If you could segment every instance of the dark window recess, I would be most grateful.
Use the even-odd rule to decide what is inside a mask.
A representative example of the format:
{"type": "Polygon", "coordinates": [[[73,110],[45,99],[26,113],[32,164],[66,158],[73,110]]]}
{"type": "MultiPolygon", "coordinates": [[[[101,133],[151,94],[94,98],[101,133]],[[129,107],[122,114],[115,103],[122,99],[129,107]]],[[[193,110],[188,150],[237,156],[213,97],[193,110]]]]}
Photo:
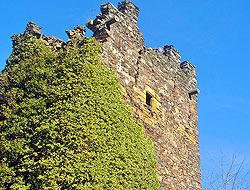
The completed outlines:
{"type": "Polygon", "coordinates": [[[151,103],[152,95],[147,92],[146,93],[146,104],[149,106],[151,106],[151,103]]]}

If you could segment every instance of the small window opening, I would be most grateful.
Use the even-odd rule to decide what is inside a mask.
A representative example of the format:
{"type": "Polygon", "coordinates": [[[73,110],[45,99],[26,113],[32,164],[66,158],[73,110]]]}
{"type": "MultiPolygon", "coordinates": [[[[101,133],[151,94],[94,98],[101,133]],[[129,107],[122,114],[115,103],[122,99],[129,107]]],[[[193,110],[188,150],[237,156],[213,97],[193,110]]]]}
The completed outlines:
{"type": "Polygon", "coordinates": [[[146,92],[146,104],[149,106],[151,106],[151,102],[152,96],[150,93],[146,92]]]}

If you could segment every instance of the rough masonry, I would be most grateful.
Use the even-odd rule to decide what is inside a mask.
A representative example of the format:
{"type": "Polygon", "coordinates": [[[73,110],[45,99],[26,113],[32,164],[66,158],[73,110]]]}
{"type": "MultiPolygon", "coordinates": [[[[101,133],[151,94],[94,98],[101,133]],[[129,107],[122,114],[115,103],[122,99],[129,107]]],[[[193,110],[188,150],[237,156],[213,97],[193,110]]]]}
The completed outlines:
{"type": "MultiPolygon", "coordinates": [[[[164,46],[163,51],[157,49],[147,48],[144,43],[144,38],[137,25],[139,10],[131,1],[125,1],[118,4],[118,9],[109,3],[105,4],[101,6],[101,14],[97,15],[96,19],[88,22],[86,26],[94,32],[93,36],[103,45],[103,61],[109,66],[114,68],[122,86],[123,96],[124,100],[132,106],[133,116],[144,126],[146,133],[153,141],[158,159],[157,170],[158,177],[162,190],[197,190],[201,189],[201,180],[198,127],[197,98],[198,93],[195,67],[187,61],[181,62],[181,55],[177,52],[172,45],[168,45],[164,46]]],[[[32,34],[43,40],[49,46],[53,49],[58,50],[64,47],[67,43],[57,38],[40,34],[41,27],[36,26],[34,22],[29,22],[24,33],[18,35],[24,37],[29,34],[32,34]]],[[[80,38],[85,37],[85,27],[77,25],[73,30],[66,31],[69,37],[69,42],[73,38],[80,38]]],[[[12,37],[14,46],[17,34],[12,37]]]]}
{"type": "Polygon", "coordinates": [[[103,59],[106,64],[111,66],[115,69],[123,88],[124,100],[133,107],[133,116],[145,127],[146,132],[154,142],[155,146],[155,150],[158,157],[158,177],[162,189],[194,190],[201,189],[201,180],[198,127],[197,104],[197,93],[198,93],[195,67],[187,61],[181,62],[181,55],[177,52],[172,45],[165,45],[163,54],[159,49],[146,48],[144,42],[144,38],[137,25],[139,10],[131,1],[125,1],[118,4],[118,9],[109,3],[105,4],[101,6],[101,14],[97,15],[96,19],[87,23],[87,27],[94,32],[94,37],[103,45],[103,59]]]}

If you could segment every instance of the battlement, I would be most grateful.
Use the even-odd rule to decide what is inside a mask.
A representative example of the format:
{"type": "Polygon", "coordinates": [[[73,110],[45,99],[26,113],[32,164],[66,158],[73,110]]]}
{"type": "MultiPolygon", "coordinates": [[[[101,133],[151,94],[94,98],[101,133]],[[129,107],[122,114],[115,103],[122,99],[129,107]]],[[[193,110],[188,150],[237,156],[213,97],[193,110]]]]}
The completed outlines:
{"type": "Polygon", "coordinates": [[[177,50],[175,49],[174,49],[173,45],[166,45],[164,46],[164,50],[163,54],[169,57],[170,60],[178,64],[182,63],[181,62],[181,56],[177,50]]]}
{"type": "MultiPolygon", "coordinates": [[[[33,35],[37,37],[39,39],[43,40],[45,44],[49,46],[53,49],[57,51],[65,47],[66,43],[66,42],[54,36],[50,36],[42,35],[41,32],[42,27],[38,26],[32,21],[31,21],[27,24],[26,29],[22,34],[15,34],[10,38],[12,38],[13,46],[17,45],[17,43],[16,41],[18,37],[26,38],[29,35],[33,35]]],[[[84,26],[77,25],[73,30],[67,30],[66,32],[69,38],[68,42],[69,41],[74,38],[81,39],[81,38],[85,38],[85,33],[86,31],[84,26]]]]}
{"type": "Polygon", "coordinates": [[[196,71],[195,72],[196,68],[196,67],[189,62],[187,61],[185,61],[180,64],[180,68],[186,73],[192,72],[194,75],[196,71]]]}
{"type": "Polygon", "coordinates": [[[134,22],[137,23],[139,14],[139,8],[134,5],[133,2],[129,1],[122,1],[124,2],[120,2],[118,5],[118,10],[132,19],[130,20],[134,22]]]}
{"type": "MultiPolygon", "coordinates": [[[[145,51],[146,48],[144,42],[144,38],[138,28],[137,23],[139,12],[139,8],[132,3],[134,2],[128,1],[123,1],[118,4],[118,9],[110,3],[102,4],[100,9],[102,14],[96,16],[96,20],[91,20],[86,24],[88,28],[94,32],[94,37],[101,42],[114,41],[121,43],[121,47],[125,49],[129,47],[131,49],[137,49],[137,55],[139,51],[145,51]]],[[[173,45],[165,45],[163,49],[163,54],[167,57],[169,64],[181,70],[182,70],[181,63],[181,56],[179,52],[175,49],[174,49],[173,45]]],[[[195,78],[195,72],[184,72],[188,75],[193,75],[195,78]]]]}
{"type": "Polygon", "coordinates": [[[118,10],[117,9],[114,5],[110,3],[106,3],[106,4],[101,5],[100,9],[102,14],[105,15],[117,15],[118,14],[118,10]]]}
{"type": "Polygon", "coordinates": [[[42,27],[37,26],[33,21],[30,21],[27,25],[25,31],[21,34],[15,34],[12,36],[11,37],[13,44],[14,47],[16,44],[16,39],[21,36],[25,38],[26,37],[28,36],[26,35],[33,35],[37,37],[38,38],[42,37],[41,36],[41,31],[42,27]]]}
{"type": "Polygon", "coordinates": [[[69,39],[78,38],[84,38],[85,36],[86,31],[84,26],[77,25],[73,30],[66,30],[67,36],[68,34],[69,39]]]}

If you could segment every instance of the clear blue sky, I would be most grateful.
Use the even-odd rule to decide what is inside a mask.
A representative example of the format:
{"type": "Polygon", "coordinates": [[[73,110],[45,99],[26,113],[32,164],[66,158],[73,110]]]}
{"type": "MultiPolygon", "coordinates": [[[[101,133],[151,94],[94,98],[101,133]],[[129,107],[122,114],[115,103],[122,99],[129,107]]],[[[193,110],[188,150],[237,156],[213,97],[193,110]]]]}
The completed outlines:
{"type": "MultiPolygon", "coordinates": [[[[199,95],[199,124],[200,138],[201,160],[202,167],[204,171],[211,167],[214,162],[219,159],[221,151],[229,157],[234,153],[240,158],[245,158],[246,166],[250,167],[250,120],[250,87],[249,83],[250,67],[249,61],[250,49],[250,0],[207,0],[203,1],[193,0],[143,0],[145,1],[134,0],[134,3],[140,8],[139,27],[144,35],[146,45],[149,47],[157,48],[166,44],[172,44],[182,54],[182,61],[187,60],[197,66],[197,70],[198,86],[201,91],[199,95]]],[[[32,20],[43,27],[43,34],[55,36],[67,41],[67,36],[64,31],[70,29],[79,24],[84,25],[90,19],[94,19],[96,14],[100,13],[99,6],[107,1],[101,0],[97,1],[91,0],[74,0],[70,1],[62,0],[58,1],[52,0],[35,1],[27,0],[23,1],[17,0],[1,1],[0,14],[1,19],[0,32],[0,69],[4,69],[5,61],[11,53],[11,41],[10,37],[14,34],[23,32],[28,21],[32,20]]],[[[119,1],[115,0],[109,1],[116,6],[119,1]]],[[[89,30],[86,34],[93,35],[89,30]]]]}

